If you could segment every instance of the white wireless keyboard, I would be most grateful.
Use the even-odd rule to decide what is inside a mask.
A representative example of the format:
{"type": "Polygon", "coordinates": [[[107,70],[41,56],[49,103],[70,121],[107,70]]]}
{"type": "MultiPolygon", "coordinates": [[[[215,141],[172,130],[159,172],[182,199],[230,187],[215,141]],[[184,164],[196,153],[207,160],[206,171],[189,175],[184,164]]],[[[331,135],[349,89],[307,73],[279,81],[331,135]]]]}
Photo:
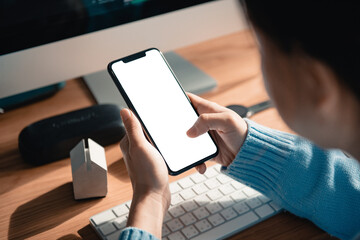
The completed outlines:
{"type": "MultiPolygon", "coordinates": [[[[171,198],[171,205],[164,219],[162,230],[162,238],[170,240],[179,239],[222,239],[230,236],[270,217],[281,211],[281,208],[274,203],[268,198],[253,189],[242,184],[221,173],[219,164],[208,168],[205,174],[202,175],[198,173],[193,174],[170,184],[171,198]]],[[[122,229],[126,226],[127,218],[131,202],[129,201],[97,214],[90,218],[91,225],[102,239],[113,240],[118,239],[122,229]]]]}

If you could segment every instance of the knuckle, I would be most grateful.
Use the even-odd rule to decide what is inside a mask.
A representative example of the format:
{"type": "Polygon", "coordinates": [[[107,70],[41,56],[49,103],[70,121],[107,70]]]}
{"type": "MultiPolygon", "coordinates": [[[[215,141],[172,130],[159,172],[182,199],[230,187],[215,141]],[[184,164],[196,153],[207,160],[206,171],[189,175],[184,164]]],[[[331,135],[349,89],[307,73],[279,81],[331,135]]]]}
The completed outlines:
{"type": "Polygon", "coordinates": [[[195,126],[198,131],[202,131],[201,130],[209,127],[210,118],[208,114],[201,114],[199,118],[196,125],[195,126]]]}
{"type": "Polygon", "coordinates": [[[204,123],[208,121],[209,120],[209,116],[206,114],[201,114],[199,118],[199,122],[202,123],[204,123]]]}
{"type": "Polygon", "coordinates": [[[225,120],[227,124],[233,125],[237,123],[239,121],[238,116],[236,113],[230,112],[226,112],[225,115],[225,120]]]}

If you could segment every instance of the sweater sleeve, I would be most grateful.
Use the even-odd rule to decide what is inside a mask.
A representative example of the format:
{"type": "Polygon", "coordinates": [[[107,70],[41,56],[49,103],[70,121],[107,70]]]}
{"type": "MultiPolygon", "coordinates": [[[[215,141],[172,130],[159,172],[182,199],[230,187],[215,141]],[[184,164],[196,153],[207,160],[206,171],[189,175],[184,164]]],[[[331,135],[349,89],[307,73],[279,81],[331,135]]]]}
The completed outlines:
{"type": "Polygon", "coordinates": [[[134,240],[138,239],[145,240],[157,240],[157,238],[151,234],[141,229],[133,227],[127,227],[122,231],[120,235],[119,240],[134,240]]]}
{"type": "Polygon", "coordinates": [[[248,134],[242,147],[232,164],[224,168],[224,172],[231,177],[248,185],[259,191],[287,210],[294,214],[308,219],[330,234],[343,239],[352,239],[360,232],[360,164],[354,159],[348,157],[342,152],[338,150],[323,150],[310,142],[298,136],[270,129],[248,120],[248,134]]]}

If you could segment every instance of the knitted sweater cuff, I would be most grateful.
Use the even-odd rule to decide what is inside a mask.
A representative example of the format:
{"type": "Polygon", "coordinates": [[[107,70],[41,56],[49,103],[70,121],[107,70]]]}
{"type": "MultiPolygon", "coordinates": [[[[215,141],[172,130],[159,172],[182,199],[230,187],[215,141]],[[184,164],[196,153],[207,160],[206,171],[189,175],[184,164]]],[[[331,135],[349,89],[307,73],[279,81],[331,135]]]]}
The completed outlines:
{"type": "Polygon", "coordinates": [[[157,240],[157,238],[151,234],[146,231],[143,230],[135,227],[126,227],[121,233],[119,239],[122,240],[131,240],[135,239],[152,240],[157,240]]]}
{"type": "Polygon", "coordinates": [[[260,125],[250,120],[245,119],[248,125],[248,134],[239,152],[232,163],[227,168],[223,168],[223,172],[233,178],[261,192],[278,203],[282,203],[284,199],[279,199],[282,194],[273,194],[278,192],[280,186],[278,186],[282,181],[279,179],[283,174],[284,167],[288,166],[289,157],[295,147],[294,144],[294,135],[274,130],[260,125]]]}

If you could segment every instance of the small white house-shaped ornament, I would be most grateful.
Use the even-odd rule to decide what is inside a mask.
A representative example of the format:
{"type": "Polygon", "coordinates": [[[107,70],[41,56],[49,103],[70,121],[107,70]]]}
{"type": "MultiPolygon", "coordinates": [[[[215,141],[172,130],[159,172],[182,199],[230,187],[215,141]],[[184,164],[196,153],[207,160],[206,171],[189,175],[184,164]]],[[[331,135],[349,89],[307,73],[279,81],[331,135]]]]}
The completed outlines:
{"type": "Polygon", "coordinates": [[[98,197],[102,197],[106,196],[107,192],[107,167],[104,148],[92,140],[90,139],[82,139],[70,152],[71,163],[73,183],[74,195],[76,200],[88,198],[98,197]]]}

